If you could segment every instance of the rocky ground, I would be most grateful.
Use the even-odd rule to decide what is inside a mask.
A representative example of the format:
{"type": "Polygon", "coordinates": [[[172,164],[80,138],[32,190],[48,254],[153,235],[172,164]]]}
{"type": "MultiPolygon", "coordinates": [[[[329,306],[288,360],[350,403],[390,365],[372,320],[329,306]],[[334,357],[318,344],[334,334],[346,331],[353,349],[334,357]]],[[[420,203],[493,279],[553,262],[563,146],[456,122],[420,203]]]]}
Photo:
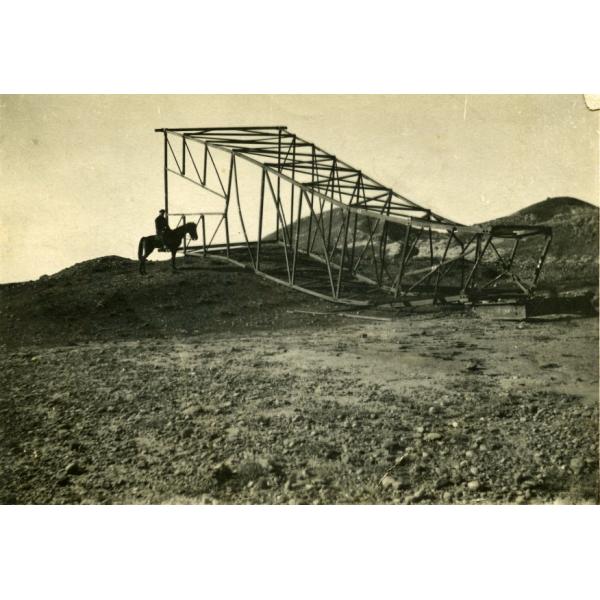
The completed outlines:
{"type": "MultiPolygon", "coordinates": [[[[191,270],[172,277],[164,265],[155,267],[155,278],[142,281],[130,274],[110,289],[99,280],[120,277],[113,266],[97,278],[96,301],[103,302],[104,294],[122,294],[125,300],[73,327],[63,341],[50,325],[46,337],[42,320],[60,318],[30,312],[17,294],[25,292],[32,306],[41,306],[47,280],[26,288],[3,289],[4,347],[0,377],[1,464],[0,500],[5,503],[589,503],[598,503],[598,318],[550,317],[529,322],[489,321],[464,313],[399,316],[388,322],[287,312],[291,310],[327,311],[333,307],[271,284],[258,283],[263,295],[243,298],[244,309],[215,302],[204,309],[224,312],[221,326],[202,327],[201,290],[194,291],[195,304],[176,285],[177,301],[160,295],[160,282],[197,282],[199,272],[191,270]],[[149,305],[178,302],[175,310],[157,311],[163,321],[153,317],[149,305]],[[145,301],[132,301],[134,290],[156,285],[145,301]],[[187,320],[175,327],[166,315],[183,312],[187,320]],[[121,323],[119,335],[108,336],[113,321],[121,323]],[[14,329],[15,314],[28,324],[14,329]],[[296,299],[291,309],[288,294],[296,299]]],[[[227,268],[199,261],[213,285],[203,292],[217,298],[223,289],[242,285],[227,268]]],[[[57,275],[51,284],[53,306],[60,306],[62,285],[57,275]]]]}

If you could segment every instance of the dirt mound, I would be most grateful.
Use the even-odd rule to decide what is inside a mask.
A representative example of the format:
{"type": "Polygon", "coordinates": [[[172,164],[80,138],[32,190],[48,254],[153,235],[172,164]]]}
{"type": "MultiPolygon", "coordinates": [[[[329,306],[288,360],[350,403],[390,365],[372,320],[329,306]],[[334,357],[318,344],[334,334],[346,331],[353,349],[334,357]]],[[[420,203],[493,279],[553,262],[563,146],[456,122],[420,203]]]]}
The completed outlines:
{"type": "Polygon", "coordinates": [[[110,272],[114,274],[118,274],[131,271],[136,268],[137,262],[129,259],[114,255],[110,255],[77,263],[50,276],[45,275],[40,278],[40,280],[73,278],[89,276],[99,273],[103,273],[110,272]]]}
{"type": "Polygon", "coordinates": [[[179,270],[173,274],[167,261],[149,263],[149,276],[139,276],[136,261],[116,256],[107,256],[77,264],[54,275],[41,277],[38,281],[0,286],[0,335],[6,345],[68,343],[92,339],[134,339],[219,331],[242,331],[246,329],[264,328],[276,323],[278,327],[302,326],[319,318],[288,313],[292,308],[305,307],[322,310],[331,306],[297,292],[259,278],[252,271],[208,259],[190,258],[177,260],[179,270]]]}

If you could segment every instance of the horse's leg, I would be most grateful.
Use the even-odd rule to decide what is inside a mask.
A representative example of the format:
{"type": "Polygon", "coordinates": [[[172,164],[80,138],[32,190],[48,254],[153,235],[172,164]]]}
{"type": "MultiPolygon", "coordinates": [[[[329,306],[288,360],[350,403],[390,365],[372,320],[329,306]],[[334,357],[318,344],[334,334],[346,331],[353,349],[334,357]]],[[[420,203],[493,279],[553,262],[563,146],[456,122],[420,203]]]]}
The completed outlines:
{"type": "Polygon", "coordinates": [[[177,270],[175,263],[176,254],[177,250],[175,249],[176,250],[171,250],[171,260],[172,270],[175,271],[177,270]]]}
{"type": "Polygon", "coordinates": [[[139,270],[140,275],[145,275],[145,242],[144,238],[141,238],[138,247],[139,270]]]}
{"type": "Polygon", "coordinates": [[[138,256],[140,263],[140,274],[145,275],[146,273],[146,261],[147,257],[151,254],[155,247],[149,242],[147,238],[142,238],[139,245],[138,252],[138,256]]]}
{"type": "Polygon", "coordinates": [[[146,247],[144,255],[144,274],[146,274],[146,260],[149,255],[153,252],[154,248],[154,246],[150,244],[149,243],[146,247]]]}

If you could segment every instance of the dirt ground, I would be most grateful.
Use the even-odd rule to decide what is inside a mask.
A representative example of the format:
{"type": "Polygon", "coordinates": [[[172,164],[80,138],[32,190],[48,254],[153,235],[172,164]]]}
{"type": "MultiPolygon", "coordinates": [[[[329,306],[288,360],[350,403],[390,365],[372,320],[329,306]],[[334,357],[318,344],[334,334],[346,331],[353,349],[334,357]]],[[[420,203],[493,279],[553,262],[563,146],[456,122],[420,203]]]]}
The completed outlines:
{"type": "Polygon", "coordinates": [[[597,503],[598,499],[598,318],[550,318],[529,322],[489,321],[463,313],[403,316],[390,321],[354,320],[340,316],[304,317],[299,328],[281,327],[277,321],[244,330],[224,323],[220,331],[203,332],[200,325],[165,336],[110,340],[100,336],[49,345],[25,341],[5,347],[0,374],[2,436],[0,498],[3,503],[326,503],[480,504],[485,503],[597,503]]]}

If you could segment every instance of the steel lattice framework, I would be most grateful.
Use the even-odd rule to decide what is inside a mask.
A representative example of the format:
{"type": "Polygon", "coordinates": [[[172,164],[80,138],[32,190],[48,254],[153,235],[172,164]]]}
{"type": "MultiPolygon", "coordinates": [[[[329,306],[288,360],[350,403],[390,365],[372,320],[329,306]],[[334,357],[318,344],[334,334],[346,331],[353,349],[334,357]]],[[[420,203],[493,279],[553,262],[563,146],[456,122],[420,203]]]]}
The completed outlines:
{"type": "Polygon", "coordinates": [[[549,227],[529,225],[465,226],[443,217],[388,188],[342,160],[280,126],[254,126],[156,129],[163,134],[165,209],[170,219],[193,220],[200,226],[202,244],[197,246],[183,245],[185,254],[210,256],[250,267],[259,275],[298,290],[337,302],[361,305],[392,302],[406,304],[513,296],[530,297],[534,292],[553,235],[549,227]],[[221,198],[222,206],[218,211],[170,212],[169,184],[171,175],[184,179],[221,198]],[[254,192],[242,191],[239,174],[241,169],[254,171],[257,180],[254,192]],[[231,218],[235,218],[242,239],[230,240],[231,218]]]}

